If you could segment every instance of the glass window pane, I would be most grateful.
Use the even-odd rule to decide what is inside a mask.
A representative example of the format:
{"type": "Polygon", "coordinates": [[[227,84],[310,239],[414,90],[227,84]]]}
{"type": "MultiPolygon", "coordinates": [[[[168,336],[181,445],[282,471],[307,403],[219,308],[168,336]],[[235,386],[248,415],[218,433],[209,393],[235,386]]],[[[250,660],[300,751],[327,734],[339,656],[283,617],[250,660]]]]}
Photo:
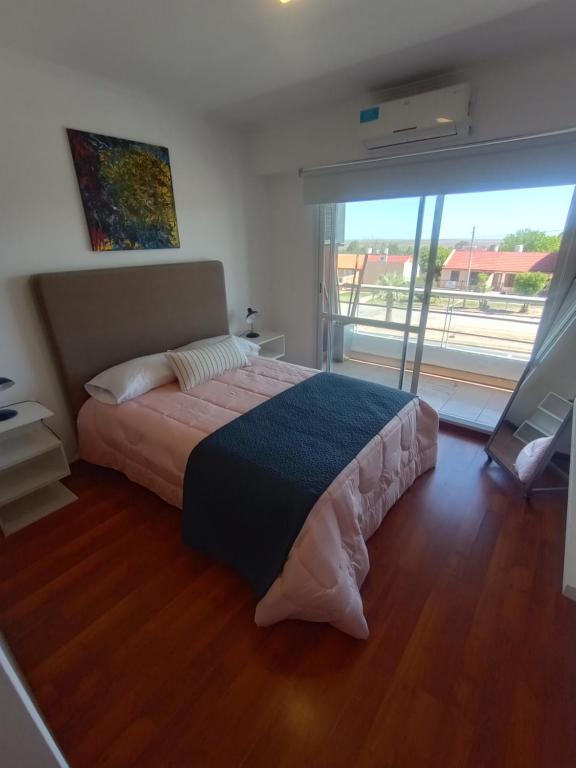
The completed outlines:
{"type": "Polygon", "coordinates": [[[544,306],[574,188],[569,186],[450,195],[445,198],[436,272],[426,328],[422,363],[420,393],[425,396],[424,385],[434,389],[436,396],[432,400],[442,415],[488,428],[495,425],[530,357],[544,306]]]}
{"type": "Polygon", "coordinates": [[[334,313],[348,317],[368,319],[405,324],[407,299],[414,258],[415,236],[420,198],[401,199],[347,203],[342,208],[339,232],[342,239],[337,241],[336,269],[337,297],[334,313]]]}

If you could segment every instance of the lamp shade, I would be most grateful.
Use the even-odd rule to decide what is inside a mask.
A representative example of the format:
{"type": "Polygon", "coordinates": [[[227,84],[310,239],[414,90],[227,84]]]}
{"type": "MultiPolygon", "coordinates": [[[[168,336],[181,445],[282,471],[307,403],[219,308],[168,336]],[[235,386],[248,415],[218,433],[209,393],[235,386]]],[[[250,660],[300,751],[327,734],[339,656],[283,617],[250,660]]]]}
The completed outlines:
{"type": "Polygon", "coordinates": [[[250,307],[247,310],[246,320],[250,330],[246,335],[247,338],[257,338],[260,334],[254,330],[254,323],[259,314],[258,311],[250,307]]]}
{"type": "Polygon", "coordinates": [[[0,391],[8,389],[14,385],[14,381],[8,378],[2,377],[0,377],[0,391]]]}

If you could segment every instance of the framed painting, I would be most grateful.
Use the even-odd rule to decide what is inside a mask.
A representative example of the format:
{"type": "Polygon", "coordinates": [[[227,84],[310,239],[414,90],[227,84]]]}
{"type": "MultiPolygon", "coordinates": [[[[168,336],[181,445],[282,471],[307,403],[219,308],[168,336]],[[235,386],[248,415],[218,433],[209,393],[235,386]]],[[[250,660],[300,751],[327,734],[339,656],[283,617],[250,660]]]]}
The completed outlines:
{"type": "Polygon", "coordinates": [[[67,129],[68,136],[93,251],[179,248],[180,244],[173,191],[171,169],[168,149],[164,147],[71,129],[67,129]]]}

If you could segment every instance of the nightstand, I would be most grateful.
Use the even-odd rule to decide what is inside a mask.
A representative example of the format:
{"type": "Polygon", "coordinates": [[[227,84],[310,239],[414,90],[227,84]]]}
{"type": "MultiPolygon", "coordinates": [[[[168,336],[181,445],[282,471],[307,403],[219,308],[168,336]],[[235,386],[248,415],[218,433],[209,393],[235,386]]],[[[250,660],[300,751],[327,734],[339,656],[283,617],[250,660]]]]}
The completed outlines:
{"type": "Polygon", "coordinates": [[[18,412],[14,418],[0,423],[0,527],[6,536],[78,498],[58,481],[71,473],[60,439],[42,422],[54,414],[37,402],[25,402],[13,405],[18,412]]]}
{"type": "Polygon", "coordinates": [[[259,337],[248,339],[260,345],[261,349],[260,356],[272,359],[282,359],[285,355],[285,335],[283,334],[271,331],[261,331],[259,337]]]}

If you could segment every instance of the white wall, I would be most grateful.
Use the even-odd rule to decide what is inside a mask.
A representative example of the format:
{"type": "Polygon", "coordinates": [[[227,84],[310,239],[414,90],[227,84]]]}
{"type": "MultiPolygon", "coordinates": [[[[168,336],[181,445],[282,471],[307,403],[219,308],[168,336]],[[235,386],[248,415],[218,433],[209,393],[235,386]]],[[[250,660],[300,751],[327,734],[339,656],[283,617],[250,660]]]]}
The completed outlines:
{"type": "MultiPolygon", "coordinates": [[[[362,158],[366,156],[356,137],[357,107],[370,101],[364,95],[355,101],[310,111],[292,120],[284,118],[262,125],[252,135],[252,162],[256,172],[269,176],[272,268],[274,277],[272,325],[287,332],[288,359],[310,365],[315,364],[315,298],[306,285],[314,282],[314,255],[311,250],[312,236],[311,214],[302,203],[302,184],[297,175],[298,167],[362,158]]],[[[494,62],[465,70],[457,74],[458,79],[470,81],[473,87],[473,109],[474,140],[537,132],[576,126],[576,103],[573,73],[576,68],[576,51],[572,48],[494,62]]]]}
{"type": "MultiPolygon", "coordinates": [[[[452,370],[463,371],[515,381],[519,379],[526,365],[525,361],[510,358],[467,351],[431,344],[425,344],[423,362],[428,365],[435,366],[452,370]]],[[[401,360],[403,343],[401,339],[382,338],[378,333],[372,333],[365,331],[350,334],[350,350],[366,354],[379,355],[395,360],[401,360]]],[[[407,348],[408,360],[414,360],[416,349],[416,340],[409,339],[407,348]]]]}
{"type": "Polygon", "coordinates": [[[67,768],[67,763],[46,726],[30,695],[3,637],[0,634],[0,738],[1,764],[3,768],[67,768]]]}
{"type": "Polygon", "coordinates": [[[268,181],[268,194],[270,222],[270,244],[269,253],[272,303],[271,312],[271,327],[286,334],[286,360],[315,367],[316,341],[316,256],[314,242],[314,217],[312,208],[303,206],[300,183],[296,175],[283,175],[272,176],[268,181]]]}
{"type": "Polygon", "coordinates": [[[220,259],[224,262],[232,329],[244,329],[243,314],[248,305],[257,306],[267,318],[268,276],[264,265],[267,221],[263,182],[248,171],[246,136],[191,116],[145,95],[130,92],[99,79],[3,51],[0,55],[0,248],[0,374],[16,380],[16,387],[2,394],[0,405],[24,399],[38,399],[56,413],[53,426],[64,436],[69,452],[74,450],[73,430],[67,415],[62,393],[30,294],[28,280],[30,274],[59,270],[132,265],[192,259],[220,259]],[[90,251],[87,230],[64,127],[71,127],[159,144],[169,147],[181,244],[180,250],[97,253],[90,251]]]}
{"type": "MultiPolygon", "coordinates": [[[[576,122],[575,88],[571,77],[576,61],[576,52],[574,47],[522,56],[517,53],[512,60],[503,59],[461,70],[450,75],[450,79],[470,82],[472,86],[473,116],[473,139],[478,140],[525,133],[531,133],[573,126],[576,122]]],[[[357,100],[335,104],[331,109],[324,104],[318,110],[311,109],[294,119],[283,117],[269,121],[252,134],[252,160],[256,171],[263,174],[292,173],[300,167],[374,156],[362,148],[356,134],[359,107],[401,92],[397,88],[395,92],[359,96],[357,100]]]]}

